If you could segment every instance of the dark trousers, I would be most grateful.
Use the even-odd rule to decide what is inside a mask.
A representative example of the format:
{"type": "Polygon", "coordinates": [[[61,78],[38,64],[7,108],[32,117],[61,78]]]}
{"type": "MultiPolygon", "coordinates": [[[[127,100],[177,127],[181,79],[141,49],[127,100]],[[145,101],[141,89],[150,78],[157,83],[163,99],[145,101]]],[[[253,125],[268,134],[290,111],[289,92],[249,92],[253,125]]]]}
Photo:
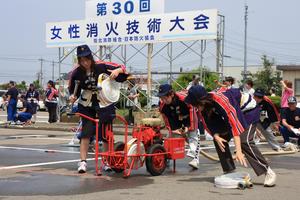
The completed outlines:
{"type": "Polygon", "coordinates": [[[200,134],[200,135],[204,135],[205,133],[203,124],[201,120],[199,120],[198,123],[198,127],[200,134]]]}
{"type": "Polygon", "coordinates": [[[57,104],[53,105],[52,105],[46,108],[48,108],[49,117],[48,121],[49,123],[53,123],[57,121],[57,104]]]}
{"type": "Polygon", "coordinates": [[[290,137],[297,138],[298,138],[298,144],[300,147],[300,136],[297,135],[293,132],[288,130],[285,126],[281,126],[280,128],[280,132],[282,135],[284,139],[284,143],[288,142],[290,141],[290,137]]]}
{"type": "Polygon", "coordinates": [[[133,107],[130,107],[128,108],[129,112],[128,121],[129,125],[134,123],[133,111],[133,107]]]}
{"type": "Polygon", "coordinates": [[[7,107],[7,121],[15,121],[15,116],[17,112],[17,101],[14,99],[10,99],[10,100],[7,107]]]}
{"type": "MultiPolygon", "coordinates": [[[[257,176],[259,176],[266,173],[269,165],[259,150],[256,146],[253,140],[256,127],[256,126],[257,125],[253,124],[251,126],[240,135],[241,145],[242,151],[246,157],[249,163],[255,172],[257,176]]],[[[217,143],[214,141],[215,146],[222,166],[224,172],[227,173],[232,171],[236,168],[232,157],[228,143],[225,143],[225,152],[222,152],[217,143]]],[[[232,136],[228,134],[223,134],[219,136],[221,137],[229,142],[231,140],[232,136]]]]}
{"type": "Polygon", "coordinates": [[[25,112],[21,112],[16,115],[19,117],[15,118],[21,122],[28,122],[26,121],[31,120],[32,116],[32,114],[30,113],[25,112]]]}

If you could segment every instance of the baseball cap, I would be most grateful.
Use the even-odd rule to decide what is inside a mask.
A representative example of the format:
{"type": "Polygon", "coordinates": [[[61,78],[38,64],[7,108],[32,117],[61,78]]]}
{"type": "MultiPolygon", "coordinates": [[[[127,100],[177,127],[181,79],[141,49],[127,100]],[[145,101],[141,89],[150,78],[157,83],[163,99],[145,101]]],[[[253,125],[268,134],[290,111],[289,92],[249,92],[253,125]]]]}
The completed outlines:
{"type": "Polygon", "coordinates": [[[92,54],[92,52],[88,46],[89,45],[80,45],[82,46],[78,46],[77,49],[77,57],[84,57],[88,56],[92,54]]]}
{"type": "Polygon", "coordinates": [[[289,97],[287,101],[289,105],[290,104],[296,104],[297,102],[297,101],[296,97],[292,96],[290,97],[289,97]]]}
{"type": "Polygon", "coordinates": [[[185,102],[188,104],[195,105],[197,104],[197,100],[200,100],[207,96],[207,92],[203,86],[199,85],[194,85],[196,86],[192,86],[188,91],[188,94],[186,98],[185,97],[185,102]]]}
{"type": "Polygon", "coordinates": [[[159,86],[159,91],[157,95],[159,97],[165,96],[172,90],[172,86],[169,84],[163,84],[159,86]]]}
{"type": "Polygon", "coordinates": [[[261,97],[265,96],[265,93],[263,89],[256,89],[254,93],[254,96],[261,97]]]}

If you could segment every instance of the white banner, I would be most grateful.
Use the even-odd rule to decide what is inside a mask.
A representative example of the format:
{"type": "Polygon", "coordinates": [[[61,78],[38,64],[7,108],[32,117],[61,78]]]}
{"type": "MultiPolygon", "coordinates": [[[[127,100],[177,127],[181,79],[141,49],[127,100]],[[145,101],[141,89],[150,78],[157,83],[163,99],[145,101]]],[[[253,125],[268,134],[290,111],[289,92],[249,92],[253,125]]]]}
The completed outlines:
{"type": "Polygon", "coordinates": [[[184,12],[153,15],[123,16],[117,17],[96,18],[79,21],[75,21],[51,23],[46,23],[46,39],[47,47],[53,47],[76,46],[81,44],[98,45],[114,45],[127,44],[150,43],[192,40],[203,40],[216,39],[217,35],[217,19],[218,14],[217,10],[213,9],[212,10],[194,11],[184,12]]]}
{"type": "Polygon", "coordinates": [[[111,16],[130,15],[154,14],[159,14],[164,13],[164,7],[165,1],[163,0],[88,0],[90,1],[86,1],[86,19],[90,18],[101,17],[111,16]]]}

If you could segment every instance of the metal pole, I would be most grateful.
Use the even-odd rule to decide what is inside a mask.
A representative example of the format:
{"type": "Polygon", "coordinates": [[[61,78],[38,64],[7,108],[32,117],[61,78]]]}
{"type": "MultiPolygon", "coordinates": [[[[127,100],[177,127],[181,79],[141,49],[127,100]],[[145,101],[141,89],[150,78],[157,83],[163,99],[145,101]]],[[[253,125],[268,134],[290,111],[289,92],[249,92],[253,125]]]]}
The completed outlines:
{"type": "Polygon", "coordinates": [[[216,72],[219,73],[219,69],[220,57],[220,44],[219,40],[220,42],[219,38],[220,32],[219,34],[220,29],[219,31],[220,27],[220,24],[218,24],[217,28],[217,32],[216,47],[216,72]]]}
{"type": "Polygon", "coordinates": [[[204,53],[203,48],[203,40],[201,40],[201,45],[200,50],[201,48],[200,57],[200,70],[199,68],[200,72],[200,78],[202,83],[204,84],[203,79],[203,51],[204,53]]]}
{"type": "Polygon", "coordinates": [[[245,14],[244,18],[245,22],[244,43],[244,70],[243,77],[245,81],[247,77],[247,28],[248,12],[248,7],[249,6],[245,5],[245,14]]]}
{"type": "Polygon", "coordinates": [[[172,71],[173,65],[173,50],[172,46],[173,48],[173,43],[171,42],[169,42],[168,49],[169,62],[170,66],[170,80],[169,82],[171,85],[173,80],[172,77],[173,79],[172,74],[173,69],[172,71]]]}
{"type": "Polygon", "coordinates": [[[103,58],[103,46],[99,46],[99,57],[101,61],[103,58]]]}
{"type": "MultiPolygon", "coordinates": [[[[61,47],[59,47],[59,60],[58,65],[59,71],[58,69],[59,73],[59,77],[58,75],[59,83],[59,87],[61,84],[61,57],[62,59],[61,52],[61,47]]],[[[58,121],[60,122],[60,118],[61,120],[60,115],[60,109],[58,104],[57,109],[58,107],[57,112],[58,121]]],[[[58,94],[59,98],[60,100],[61,98],[60,91],[58,94]]]]}
{"type": "Polygon", "coordinates": [[[40,68],[41,66],[40,71],[40,77],[41,81],[40,84],[43,89],[43,60],[41,57],[40,62],[40,68]]]}
{"type": "Polygon", "coordinates": [[[59,77],[58,75],[59,83],[60,85],[61,77],[61,57],[62,59],[61,52],[61,47],[59,47],[59,56],[58,69],[59,67],[58,73],[59,77]]]}
{"type": "Polygon", "coordinates": [[[153,49],[153,44],[150,44],[149,42],[148,46],[148,50],[147,65],[148,72],[147,87],[147,111],[149,111],[151,107],[150,103],[151,93],[151,84],[152,80],[151,73],[152,57],[153,49]]]}
{"type": "Polygon", "coordinates": [[[221,36],[222,40],[221,49],[222,53],[221,62],[221,70],[222,80],[224,77],[224,50],[225,34],[225,16],[222,15],[221,18],[222,20],[221,21],[222,33],[221,31],[222,38],[221,36]]]}
{"type": "Polygon", "coordinates": [[[112,46],[107,47],[109,48],[109,62],[113,61],[112,60],[112,48],[111,50],[112,46]]]}
{"type": "Polygon", "coordinates": [[[52,61],[52,79],[54,82],[54,65],[55,67],[54,61],[52,61]]]}

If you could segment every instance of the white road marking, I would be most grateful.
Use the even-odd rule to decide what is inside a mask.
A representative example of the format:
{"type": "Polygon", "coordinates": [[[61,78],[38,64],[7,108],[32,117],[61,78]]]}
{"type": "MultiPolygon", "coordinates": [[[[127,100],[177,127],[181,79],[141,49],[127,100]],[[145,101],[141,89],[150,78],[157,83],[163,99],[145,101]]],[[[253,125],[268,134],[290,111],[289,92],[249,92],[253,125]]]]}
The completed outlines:
{"type": "MultiPolygon", "coordinates": [[[[35,151],[36,151],[48,153],[65,153],[74,154],[78,154],[81,152],[73,151],[62,151],[60,150],[46,149],[32,148],[18,147],[1,146],[0,146],[0,149],[4,149],[19,150],[35,151]]],[[[90,155],[94,155],[96,153],[87,153],[90,155]]]]}
{"type": "MultiPolygon", "coordinates": [[[[57,161],[51,162],[37,163],[31,164],[19,165],[3,167],[0,167],[0,170],[15,169],[21,168],[34,167],[49,165],[53,165],[58,164],[67,163],[78,162],[81,160],[79,159],[75,159],[77,160],[73,160],[57,161]]],[[[88,161],[93,160],[95,160],[94,158],[85,159],[88,161]]]]}

